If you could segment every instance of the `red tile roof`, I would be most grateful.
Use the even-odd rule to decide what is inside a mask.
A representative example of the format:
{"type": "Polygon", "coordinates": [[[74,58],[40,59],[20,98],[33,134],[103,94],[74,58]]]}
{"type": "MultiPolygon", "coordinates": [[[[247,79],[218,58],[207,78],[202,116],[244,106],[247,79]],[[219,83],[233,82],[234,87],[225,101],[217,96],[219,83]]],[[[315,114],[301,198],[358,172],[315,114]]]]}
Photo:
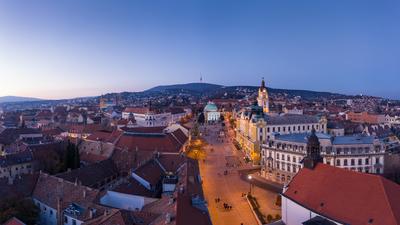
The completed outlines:
{"type": "Polygon", "coordinates": [[[150,160],[154,157],[154,155],[152,151],[137,151],[134,149],[118,149],[118,148],[113,151],[112,159],[117,167],[121,174],[125,174],[129,173],[132,168],[136,168],[140,165],[150,160]]]}
{"type": "Polygon", "coordinates": [[[58,199],[62,199],[62,209],[66,209],[71,203],[75,203],[82,206],[89,205],[95,202],[97,199],[99,192],[98,190],[93,189],[78,185],[75,184],[57,177],[42,173],[41,173],[39,177],[35,188],[32,197],[53,208],[57,210],[57,203],[58,199]]]}
{"type": "Polygon", "coordinates": [[[288,188],[283,195],[301,205],[313,211],[330,219],[340,222],[353,225],[362,224],[368,224],[370,220],[373,222],[369,224],[386,225],[393,225],[400,224],[400,186],[380,176],[350,171],[323,164],[319,164],[312,170],[305,168],[298,173],[289,184],[288,188]]]}
{"type": "Polygon", "coordinates": [[[164,133],[164,128],[165,130],[166,126],[160,126],[158,127],[142,127],[126,128],[122,128],[123,131],[131,133],[141,133],[146,134],[159,133],[164,133]]]}
{"type": "Polygon", "coordinates": [[[186,162],[186,158],[184,155],[178,154],[180,155],[172,154],[164,154],[160,156],[154,160],[157,160],[165,170],[165,172],[170,172],[174,173],[177,172],[178,168],[179,168],[186,162]]]}
{"type": "Polygon", "coordinates": [[[115,146],[121,149],[132,149],[142,151],[150,151],[154,152],[155,151],[162,152],[179,153],[181,150],[182,144],[178,142],[176,138],[175,138],[170,134],[162,134],[158,135],[123,135],[119,140],[115,146]]]}
{"type": "Polygon", "coordinates": [[[87,140],[96,141],[100,141],[112,143],[116,142],[123,133],[124,132],[117,130],[113,130],[115,131],[96,131],[90,135],[87,139],[87,140]]]}
{"type": "Polygon", "coordinates": [[[18,219],[14,217],[10,219],[5,223],[2,225],[27,225],[18,219]]]}
{"type": "Polygon", "coordinates": [[[145,114],[150,112],[149,108],[145,107],[128,107],[123,111],[126,113],[132,113],[141,114],[145,114]]]}
{"type": "Polygon", "coordinates": [[[160,183],[162,177],[164,173],[164,172],[158,163],[153,160],[149,162],[144,165],[133,171],[134,173],[142,178],[148,182],[149,182],[152,187],[154,187],[159,183],[160,183]]]}
{"type": "Polygon", "coordinates": [[[159,215],[151,213],[145,212],[134,212],[123,210],[114,210],[114,212],[95,221],[87,223],[87,225],[95,224],[98,225],[148,225],[152,223],[159,215]]]}

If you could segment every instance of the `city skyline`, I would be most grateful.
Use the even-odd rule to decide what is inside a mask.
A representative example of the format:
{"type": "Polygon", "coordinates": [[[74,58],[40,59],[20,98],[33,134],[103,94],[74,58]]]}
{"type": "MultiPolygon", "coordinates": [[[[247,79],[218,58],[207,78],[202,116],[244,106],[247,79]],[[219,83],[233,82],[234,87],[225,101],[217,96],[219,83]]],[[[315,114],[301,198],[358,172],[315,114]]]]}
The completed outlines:
{"type": "Polygon", "coordinates": [[[364,94],[399,99],[400,93],[396,84],[400,82],[400,66],[397,61],[400,55],[400,46],[397,41],[400,37],[400,28],[396,25],[400,18],[400,3],[393,1],[342,1],[330,4],[312,1],[306,3],[294,2],[290,4],[256,1],[245,5],[224,1],[216,2],[174,1],[151,3],[140,1],[112,4],[105,1],[31,2],[14,1],[0,3],[0,34],[0,51],[0,76],[4,85],[0,90],[0,96],[11,95],[51,99],[92,96],[110,92],[139,91],[159,85],[198,82],[201,75],[204,82],[225,85],[258,85],[261,77],[265,77],[268,87],[325,91],[347,94],[364,94]]]}

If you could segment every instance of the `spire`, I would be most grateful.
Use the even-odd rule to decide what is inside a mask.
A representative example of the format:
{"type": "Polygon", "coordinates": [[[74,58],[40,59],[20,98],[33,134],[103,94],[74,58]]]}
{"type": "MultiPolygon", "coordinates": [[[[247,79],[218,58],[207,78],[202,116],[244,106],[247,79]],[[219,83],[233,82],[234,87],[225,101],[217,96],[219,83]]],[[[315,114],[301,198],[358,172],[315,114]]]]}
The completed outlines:
{"type": "Polygon", "coordinates": [[[320,152],[320,143],[318,137],[317,137],[315,129],[313,127],[311,134],[308,138],[307,147],[307,152],[306,156],[303,160],[303,164],[305,168],[312,169],[320,162],[322,163],[323,161],[320,152]]]}
{"type": "Polygon", "coordinates": [[[261,87],[262,89],[266,88],[265,85],[264,77],[262,77],[261,87]]]}

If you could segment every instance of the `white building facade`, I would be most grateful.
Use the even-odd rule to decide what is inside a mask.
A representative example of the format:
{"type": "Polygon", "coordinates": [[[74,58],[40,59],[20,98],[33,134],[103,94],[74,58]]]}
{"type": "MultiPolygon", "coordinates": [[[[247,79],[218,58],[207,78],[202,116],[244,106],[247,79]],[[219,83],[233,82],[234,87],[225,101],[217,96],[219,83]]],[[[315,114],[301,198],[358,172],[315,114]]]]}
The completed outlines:
{"type": "MultiPolygon", "coordinates": [[[[316,133],[321,146],[321,155],[323,158],[323,163],[337,167],[360,172],[382,174],[384,166],[385,147],[383,142],[372,136],[340,136],[334,137],[330,135],[322,133],[316,133]]],[[[302,167],[302,161],[306,154],[307,144],[307,138],[309,134],[305,133],[298,134],[276,135],[272,136],[268,143],[263,144],[261,154],[262,176],[270,180],[281,183],[288,183],[293,177],[302,167]]]]}

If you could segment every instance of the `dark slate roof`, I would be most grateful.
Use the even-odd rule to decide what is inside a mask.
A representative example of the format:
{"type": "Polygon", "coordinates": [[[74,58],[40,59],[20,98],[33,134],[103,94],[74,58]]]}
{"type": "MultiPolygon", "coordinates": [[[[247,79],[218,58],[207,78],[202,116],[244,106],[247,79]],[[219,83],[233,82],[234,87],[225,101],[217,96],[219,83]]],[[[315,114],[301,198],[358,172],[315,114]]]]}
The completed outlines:
{"type": "Polygon", "coordinates": [[[6,178],[0,178],[0,202],[10,198],[24,198],[29,197],[31,196],[36,185],[36,184],[39,174],[35,173],[37,174],[23,174],[19,176],[13,180],[13,184],[8,184],[8,179],[6,178]]]}
{"type": "Polygon", "coordinates": [[[11,144],[17,140],[20,135],[25,134],[39,134],[41,133],[40,130],[36,129],[26,128],[8,128],[1,132],[0,135],[0,143],[7,145],[11,144]]]}
{"type": "Polygon", "coordinates": [[[337,224],[326,219],[319,216],[317,216],[315,217],[310,219],[302,223],[304,225],[334,225],[337,224]]]}
{"type": "Polygon", "coordinates": [[[117,168],[111,159],[108,159],[88,166],[73,170],[57,175],[58,177],[71,182],[78,182],[83,185],[89,187],[93,187],[97,188],[103,185],[97,185],[108,178],[118,174],[117,168]]]}
{"type": "Polygon", "coordinates": [[[33,156],[31,151],[29,150],[25,150],[27,151],[20,152],[13,154],[8,154],[4,156],[0,156],[0,167],[6,167],[19,164],[26,163],[33,161],[33,156]]]}
{"type": "MultiPolygon", "coordinates": [[[[310,135],[310,133],[295,133],[293,134],[277,135],[275,139],[280,141],[284,141],[300,143],[307,143],[308,138],[310,135]]],[[[326,134],[320,133],[316,133],[316,137],[317,136],[319,140],[322,139],[330,139],[331,137],[331,136],[326,134]]]]}
{"type": "Polygon", "coordinates": [[[339,145],[356,144],[373,144],[374,140],[374,136],[364,136],[358,135],[356,136],[338,136],[333,139],[333,144],[335,145],[339,145]]]}
{"type": "Polygon", "coordinates": [[[269,115],[265,115],[264,118],[266,121],[268,125],[276,125],[295,124],[301,124],[314,123],[318,123],[319,121],[318,117],[314,116],[307,115],[287,114],[283,114],[285,115],[273,116],[269,115]]]}

